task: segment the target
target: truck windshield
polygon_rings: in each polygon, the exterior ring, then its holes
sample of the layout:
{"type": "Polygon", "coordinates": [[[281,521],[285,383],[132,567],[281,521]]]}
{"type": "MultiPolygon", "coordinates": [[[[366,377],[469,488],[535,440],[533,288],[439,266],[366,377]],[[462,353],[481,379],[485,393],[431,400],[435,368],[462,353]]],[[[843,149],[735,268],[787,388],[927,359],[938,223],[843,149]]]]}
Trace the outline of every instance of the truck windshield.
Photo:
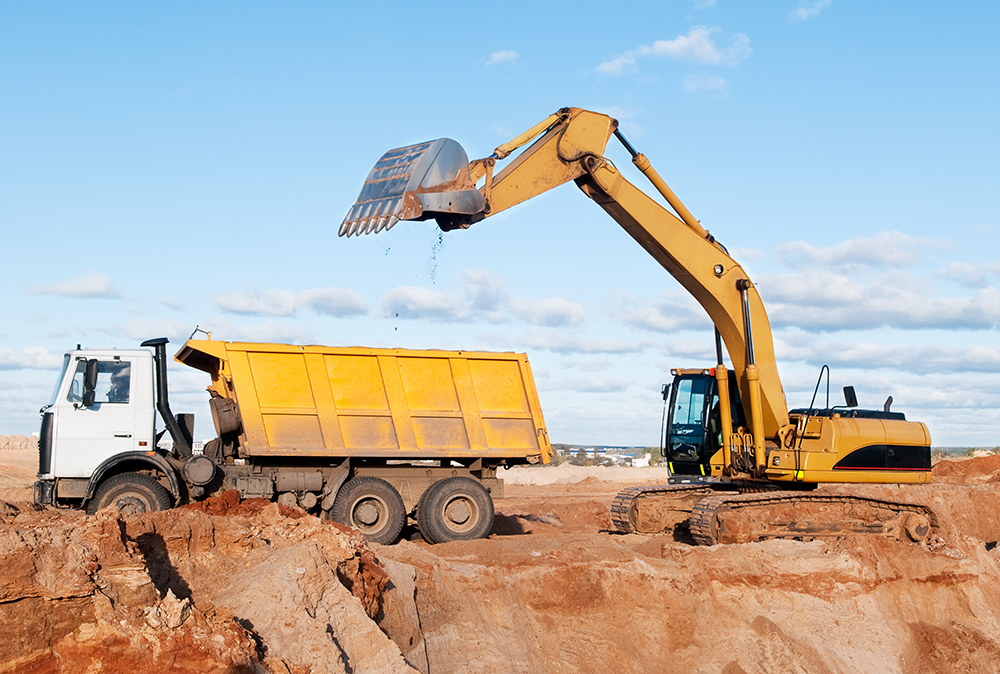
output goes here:
{"type": "Polygon", "coordinates": [[[70,355],[65,353],[60,374],[57,379],[48,404],[47,407],[52,407],[56,402],[61,385],[69,366],[70,360],[70,355]]]}

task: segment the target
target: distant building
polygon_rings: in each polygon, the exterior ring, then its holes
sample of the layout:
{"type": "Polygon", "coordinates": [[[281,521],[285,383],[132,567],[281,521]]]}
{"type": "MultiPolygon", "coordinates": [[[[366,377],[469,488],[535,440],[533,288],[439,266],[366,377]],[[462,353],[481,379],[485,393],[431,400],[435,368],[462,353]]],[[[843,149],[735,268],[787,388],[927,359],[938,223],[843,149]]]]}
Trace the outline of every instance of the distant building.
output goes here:
{"type": "Polygon", "coordinates": [[[631,458],[631,466],[633,467],[640,468],[649,467],[651,462],[651,453],[646,453],[641,456],[631,458]]]}

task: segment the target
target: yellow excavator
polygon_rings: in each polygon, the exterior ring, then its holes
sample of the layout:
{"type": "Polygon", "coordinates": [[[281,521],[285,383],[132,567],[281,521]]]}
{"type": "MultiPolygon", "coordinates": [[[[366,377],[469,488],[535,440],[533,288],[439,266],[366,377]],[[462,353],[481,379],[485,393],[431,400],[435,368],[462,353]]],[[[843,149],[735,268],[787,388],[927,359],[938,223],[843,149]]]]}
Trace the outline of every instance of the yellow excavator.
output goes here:
{"type": "Polygon", "coordinates": [[[926,541],[940,527],[935,513],[924,505],[814,488],[821,483],[926,483],[931,477],[931,441],[927,427],[890,410],[891,396],[881,410],[859,410],[853,388],[845,386],[846,405],[830,407],[828,369],[824,365],[809,408],[788,410],[775,359],[771,330],[762,300],[744,270],[686,208],[645,157],[631,146],[612,117],[578,108],[563,108],[483,158],[469,161],[463,147],[447,137],[388,151],[374,166],[339,230],[341,237],[388,230],[400,220],[435,220],[443,231],[463,229],[571,180],[599,205],[698,301],[714,322],[717,362],[713,368],[672,370],[673,382],[663,388],[668,411],[663,450],[671,472],[670,484],[631,488],[619,493],[612,506],[612,521],[622,532],[656,534],[686,527],[697,544],[732,543],[778,538],[805,540],[863,533],[916,542],[926,541]],[[629,182],[603,154],[612,135],[622,143],[634,163],[668,204],[670,210],[629,182]],[[826,407],[814,406],[825,373],[826,407]],[[732,364],[732,373],[723,364],[723,344],[732,364]],[[500,169],[497,165],[524,147],[500,169]]]}

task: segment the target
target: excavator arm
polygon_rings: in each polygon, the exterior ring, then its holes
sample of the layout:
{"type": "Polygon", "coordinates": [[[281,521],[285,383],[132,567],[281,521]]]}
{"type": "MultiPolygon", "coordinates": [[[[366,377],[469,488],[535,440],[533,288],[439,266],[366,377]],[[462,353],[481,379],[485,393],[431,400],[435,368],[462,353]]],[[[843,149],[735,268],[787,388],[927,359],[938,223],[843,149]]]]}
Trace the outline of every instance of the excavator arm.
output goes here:
{"type": "MultiPolygon", "coordinates": [[[[340,229],[340,236],[382,231],[400,220],[435,219],[443,230],[466,227],[570,181],[599,205],[695,298],[712,319],[733,363],[752,437],[750,449],[758,472],[763,472],[765,439],[785,448],[791,446],[794,426],[790,424],[785,398],[776,366],[771,331],[763,303],[744,270],[691,214],[650,165],[645,156],[636,152],[620,132],[612,117],[576,108],[564,108],[494,151],[490,157],[470,162],[459,145],[448,138],[390,151],[379,160],[340,229]],[[633,161],[672,208],[673,213],[624,178],[603,153],[612,134],[619,138],[632,156],[633,161]],[[529,143],[527,147],[494,174],[495,164],[529,143]]],[[[727,375],[720,361],[721,380],[727,375]]]]}

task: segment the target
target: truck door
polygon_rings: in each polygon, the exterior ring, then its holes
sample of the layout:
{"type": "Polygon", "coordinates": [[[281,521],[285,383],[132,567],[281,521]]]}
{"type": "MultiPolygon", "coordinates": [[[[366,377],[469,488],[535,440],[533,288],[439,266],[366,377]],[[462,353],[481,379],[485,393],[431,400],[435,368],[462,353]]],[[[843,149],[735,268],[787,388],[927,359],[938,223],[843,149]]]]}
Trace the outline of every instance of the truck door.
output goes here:
{"type": "Polygon", "coordinates": [[[114,455],[136,449],[136,435],[135,374],[137,370],[135,359],[127,357],[98,357],[98,371],[93,404],[84,407],[86,358],[78,359],[73,377],[58,404],[58,419],[53,448],[53,473],[59,477],[89,477],[104,460],[114,455]]]}

